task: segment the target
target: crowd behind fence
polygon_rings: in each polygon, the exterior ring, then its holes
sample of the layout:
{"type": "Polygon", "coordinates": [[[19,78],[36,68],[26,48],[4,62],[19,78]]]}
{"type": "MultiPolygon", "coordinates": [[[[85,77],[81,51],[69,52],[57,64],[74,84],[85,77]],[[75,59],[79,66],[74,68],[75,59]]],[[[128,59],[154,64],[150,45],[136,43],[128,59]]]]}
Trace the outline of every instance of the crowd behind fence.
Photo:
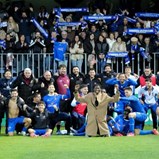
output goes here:
{"type": "MultiPolygon", "coordinates": [[[[65,64],[67,67],[68,74],[70,74],[72,70],[71,62],[70,57],[71,54],[70,53],[66,53],[65,56],[67,60],[62,61],[58,61],[54,60],[54,55],[50,53],[13,53],[13,64],[11,67],[12,73],[16,76],[23,70],[27,67],[31,68],[34,74],[38,77],[42,76],[45,71],[48,70],[52,71],[54,73],[53,74],[57,72],[58,66],[61,64],[65,64]]],[[[139,75],[142,74],[144,68],[147,66],[145,60],[147,59],[143,59],[141,60],[142,57],[138,54],[137,59],[137,65],[134,64],[134,61],[132,61],[130,65],[131,65],[132,71],[133,72],[139,75]]],[[[109,63],[114,71],[118,73],[120,72],[124,72],[125,63],[124,62],[124,58],[122,57],[117,57],[116,59],[115,57],[111,63],[109,63]]],[[[153,57],[151,61],[148,65],[152,70],[154,74],[158,74],[157,73],[159,69],[158,68],[159,63],[158,62],[159,52],[155,52],[151,55],[153,55],[153,57]]],[[[84,58],[82,66],[82,72],[87,75],[89,67],[88,69],[87,53],[84,53],[84,58]]],[[[0,61],[1,59],[0,66],[0,71],[1,77],[2,77],[6,67],[5,68],[4,60],[5,54],[0,54],[0,61]]],[[[103,72],[98,72],[98,59],[95,66],[96,72],[97,73],[101,73],[103,72]]]]}

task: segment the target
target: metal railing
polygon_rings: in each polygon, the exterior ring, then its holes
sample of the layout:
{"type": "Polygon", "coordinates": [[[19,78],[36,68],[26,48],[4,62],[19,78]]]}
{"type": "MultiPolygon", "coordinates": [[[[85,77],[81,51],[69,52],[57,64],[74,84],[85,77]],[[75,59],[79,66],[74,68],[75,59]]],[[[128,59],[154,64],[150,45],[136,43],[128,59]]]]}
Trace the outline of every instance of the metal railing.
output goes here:
{"type": "MultiPolygon", "coordinates": [[[[57,69],[60,64],[64,64],[67,66],[68,70],[67,70],[69,74],[72,72],[72,66],[70,57],[71,55],[70,53],[66,53],[65,56],[65,61],[61,62],[55,61],[52,53],[13,53],[13,57],[14,56],[12,67],[11,65],[10,67],[13,73],[16,77],[20,71],[24,70],[24,68],[28,67],[32,69],[33,73],[38,77],[42,75],[43,75],[44,71],[49,70],[50,70],[54,73],[57,72],[57,69]]],[[[139,53],[136,60],[137,61],[131,61],[130,66],[131,64],[132,70],[132,72],[134,72],[138,74],[139,76],[142,72],[143,74],[143,69],[144,69],[146,65],[146,60],[141,57],[139,53]]],[[[124,62],[124,58],[120,58],[122,57],[118,58],[114,58],[110,65],[111,65],[113,70],[118,73],[119,72],[124,72],[124,68],[125,66],[124,62]]],[[[159,65],[158,60],[159,56],[159,52],[154,52],[152,56],[153,56],[151,61],[152,62],[148,64],[152,69],[154,74],[156,74],[159,69],[158,68],[159,65]]],[[[6,64],[7,54],[3,53],[1,53],[0,56],[0,70],[1,78],[3,74],[6,67],[5,68],[6,64]]],[[[88,67],[87,54],[88,53],[84,53],[84,57],[83,61],[82,72],[85,74],[87,74],[88,67]]],[[[97,60],[95,67],[97,73],[102,73],[98,71],[98,63],[99,61],[97,60]]]]}
{"type": "MultiPolygon", "coordinates": [[[[66,53],[65,56],[65,60],[63,61],[58,61],[54,60],[54,58],[53,53],[12,53],[13,57],[14,57],[11,63],[13,64],[10,66],[9,67],[14,75],[16,76],[23,70],[27,67],[31,68],[33,73],[37,77],[41,76],[47,70],[49,70],[53,72],[54,73],[56,73],[59,65],[61,64],[65,64],[66,65],[68,69],[68,73],[71,73],[72,69],[72,66],[70,58],[71,54],[70,53],[66,53]]],[[[6,53],[1,53],[0,56],[0,70],[1,78],[6,68],[7,62],[6,62],[8,58],[6,53]]],[[[85,75],[87,72],[87,54],[85,53],[83,54],[84,56],[82,70],[85,75]]]]}

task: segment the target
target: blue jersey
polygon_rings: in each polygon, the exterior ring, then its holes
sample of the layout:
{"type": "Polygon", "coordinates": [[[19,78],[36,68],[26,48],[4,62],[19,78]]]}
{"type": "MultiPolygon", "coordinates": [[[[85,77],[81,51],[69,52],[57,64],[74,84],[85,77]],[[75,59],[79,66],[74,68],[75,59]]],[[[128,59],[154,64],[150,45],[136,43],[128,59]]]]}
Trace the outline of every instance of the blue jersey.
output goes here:
{"type": "Polygon", "coordinates": [[[129,120],[128,119],[124,119],[124,115],[122,114],[123,115],[118,115],[115,119],[115,121],[119,129],[119,132],[127,134],[129,131],[129,120]]]}
{"type": "Polygon", "coordinates": [[[118,80],[115,78],[110,78],[112,79],[108,79],[106,82],[106,84],[113,85],[117,84],[119,87],[120,96],[123,97],[125,97],[124,88],[131,86],[131,85],[136,86],[137,84],[137,82],[133,80],[129,79],[125,80],[124,83],[122,83],[118,80]]]}
{"type": "Polygon", "coordinates": [[[144,109],[144,107],[136,96],[133,95],[129,97],[121,97],[120,100],[125,103],[126,103],[131,107],[133,112],[135,112],[146,113],[144,109]]]}
{"type": "Polygon", "coordinates": [[[70,90],[68,89],[67,88],[66,95],[56,94],[58,95],[47,95],[43,97],[43,101],[44,101],[46,105],[46,110],[47,108],[48,112],[53,113],[55,112],[55,110],[53,106],[55,105],[59,109],[60,100],[62,100],[67,99],[71,97],[70,90]]]}

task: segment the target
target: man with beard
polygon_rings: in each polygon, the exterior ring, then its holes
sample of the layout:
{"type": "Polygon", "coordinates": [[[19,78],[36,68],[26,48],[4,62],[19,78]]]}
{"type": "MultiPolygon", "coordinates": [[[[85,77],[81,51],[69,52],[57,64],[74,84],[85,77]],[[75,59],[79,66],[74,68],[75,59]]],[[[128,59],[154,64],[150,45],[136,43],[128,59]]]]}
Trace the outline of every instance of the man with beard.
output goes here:
{"type": "Polygon", "coordinates": [[[104,69],[103,73],[99,74],[99,77],[101,81],[102,87],[106,89],[106,91],[109,96],[113,96],[114,94],[114,86],[110,85],[109,86],[106,82],[107,80],[112,78],[115,77],[116,77],[116,73],[114,72],[109,64],[107,64],[104,68],[104,69]]]}
{"type": "Polygon", "coordinates": [[[70,86],[71,96],[73,100],[73,94],[75,87],[75,86],[77,83],[82,84],[84,80],[84,76],[85,78],[84,74],[80,73],[79,70],[78,66],[74,66],[72,69],[72,73],[69,75],[70,81],[70,86]]]}
{"type": "MultiPolygon", "coordinates": [[[[106,122],[107,108],[109,103],[112,102],[116,102],[120,99],[119,98],[120,95],[118,91],[117,92],[113,97],[108,96],[106,93],[101,92],[101,86],[99,85],[95,85],[94,87],[94,91],[87,94],[87,95],[80,97],[78,91],[79,87],[75,87],[75,92],[74,94],[77,101],[82,103],[82,102],[87,104],[88,118],[86,129],[86,135],[90,137],[92,136],[96,136],[98,135],[104,137],[109,137],[110,135],[107,123],[106,122]]],[[[118,88],[116,89],[118,90],[118,88]]]]}

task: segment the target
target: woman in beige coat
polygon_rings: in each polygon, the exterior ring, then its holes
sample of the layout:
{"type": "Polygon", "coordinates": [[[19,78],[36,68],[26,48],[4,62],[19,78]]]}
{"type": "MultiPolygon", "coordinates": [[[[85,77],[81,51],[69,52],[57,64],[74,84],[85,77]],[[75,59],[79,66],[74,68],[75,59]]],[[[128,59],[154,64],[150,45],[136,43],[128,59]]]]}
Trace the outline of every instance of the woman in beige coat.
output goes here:
{"type": "MultiPolygon", "coordinates": [[[[107,111],[108,104],[111,102],[117,102],[119,99],[119,94],[118,90],[117,93],[112,97],[109,96],[105,93],[103,93],[102,94],[100,85],[96,85],[94,88],[94,92],[92,92],[82,97],[79,96],[78,92],[74,92],[75,98],[78,102],[88,103],[87,104],[88,118],[86,130],[86,135],[89,136],[97,136],[99,130],[99,135],[102,136],[110,136],[108,126],[106,121],[107,111]]],[[[74,89],[77,90],[77,88],[74,89]]]]}

